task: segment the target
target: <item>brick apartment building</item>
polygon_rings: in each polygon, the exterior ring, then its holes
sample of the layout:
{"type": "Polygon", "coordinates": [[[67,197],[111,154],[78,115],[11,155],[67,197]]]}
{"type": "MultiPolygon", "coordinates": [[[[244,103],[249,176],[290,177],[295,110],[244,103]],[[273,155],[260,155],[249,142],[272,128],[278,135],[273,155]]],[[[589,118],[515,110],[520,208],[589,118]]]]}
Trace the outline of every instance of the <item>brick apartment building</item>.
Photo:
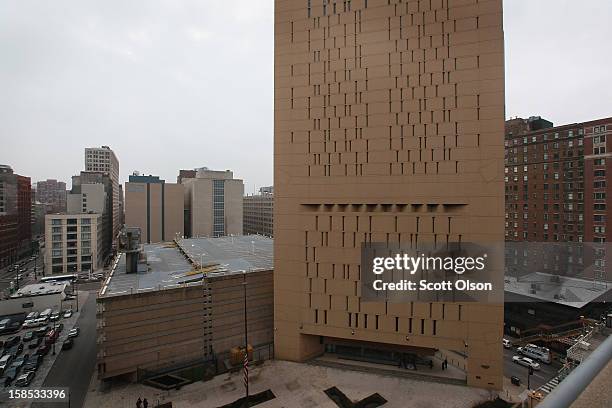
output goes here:
{"type": "Polygon", "coordinates": [[[505,192],[506,212],[505,234],[507,241],[570,242],[609,242],[612,238],[612,231],[607,225],[607,214],[612,196],[607,176],[612,170],[612,118],[602,119],[553,127],[552,123],[537,117],[526,119],[513,119],[506,122],[505,159],[505,192]]]}
{"type": "Polygon", "coordinates": [[[0,165],[0,267],[7,265],[16,260],[25,253],[31,249],[31,218],[32,204],[31,183],[30,178],[15,174],[10,166],[0,165]]]}
{"type": "Polygon", "coordinates": [[[48,179],[44,181],[40,181],[36,183],[36,193],[35,197],[37,201],[45,205],[49,213],[62,213],[66,211],[67,205],[67,196],[66,183],[53,179],[48,179]]]}

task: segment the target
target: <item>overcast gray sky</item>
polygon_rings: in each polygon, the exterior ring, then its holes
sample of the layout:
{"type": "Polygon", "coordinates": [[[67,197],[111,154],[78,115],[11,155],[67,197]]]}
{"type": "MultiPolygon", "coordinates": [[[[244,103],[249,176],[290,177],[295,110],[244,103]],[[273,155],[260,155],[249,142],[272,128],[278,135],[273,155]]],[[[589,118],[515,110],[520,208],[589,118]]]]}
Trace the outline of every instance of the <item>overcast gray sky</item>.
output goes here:
{"type": "MultiPolygon", "coordinates": [[[[17,173],[33,177],[33,181],[54,177],[67,182],[83,168],[83,149],[87,146],[109,145],[119,155],[122,181],[134,170],[158,175],[173,183],[180,168],[206,167],[233,170],[236,176],[245,180],[247,192],[272,183],[273,151],[273,0],[235,0],[217,1],[187,0],[95,1],[0,0],[0,163],[11,165],[17,173]]],[[[611,0],[505,0],[507,117],[540,115],[560,124],[612,116],[611,60],[610,51],[612,4],[611,0]]]]}

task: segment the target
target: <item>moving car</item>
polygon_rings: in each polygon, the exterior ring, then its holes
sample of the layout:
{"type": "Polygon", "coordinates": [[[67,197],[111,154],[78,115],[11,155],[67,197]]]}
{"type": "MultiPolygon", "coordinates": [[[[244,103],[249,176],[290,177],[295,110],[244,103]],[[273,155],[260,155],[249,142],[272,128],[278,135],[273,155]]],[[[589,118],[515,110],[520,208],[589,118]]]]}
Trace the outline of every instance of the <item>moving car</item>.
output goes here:
{"type": "Polygon", "coordinates": [[[19,376],[15,382],[15,386],[18,387],[27,387],[31,382],[34,378],[35,374],[33,371],[29,371],[19,376]]]}
{"type": "Polygon", "coordinates": [[[517,355],[516,355],[512,358],[513,362],[514,362],[520,365],[522,365],[526,367],[530,367],[535,370],[539,370],[540,368],[540,364],[531,359],[530,358],[517,355]]]}
{"type": "Polygon", "coordinates": [[[71,317],[73,313],[74,312],[70,309],[66,311],[65,310],[63,317],[66,319],[71,317]]]}
{"type": "Polygon", "coordinates": [[[80,329],[77,327],[75,327],[69,331],[68,336],[69,338],[78,337],[79,333],[80,333],[80,329]]]}
{"type": "Polygon", "coordinates": [[[72,348],[74,344],[74,342],[73,338],[68,338],[62,345],[62,350],[68,350],[72,348]]]}

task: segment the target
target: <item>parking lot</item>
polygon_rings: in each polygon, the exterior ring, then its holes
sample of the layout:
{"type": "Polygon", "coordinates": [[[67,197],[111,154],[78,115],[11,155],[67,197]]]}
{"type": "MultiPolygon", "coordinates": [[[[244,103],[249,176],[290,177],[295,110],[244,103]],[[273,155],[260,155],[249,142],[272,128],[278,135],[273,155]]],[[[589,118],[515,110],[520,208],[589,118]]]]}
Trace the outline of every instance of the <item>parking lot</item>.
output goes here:
{"type": "MultiPolygon", "coordinates": [[[[39,345],[35,348],[38,336],[34,335],[32,339],[28,341],[24,341],[24,336],[29,332],[39,330],[48,334],[53,328],[55,323],[56,330],[62,323],[63,328],[54,342],[50,346],[44,355],[41,363],[35,371],[35,376],[27,388],[35,389],[43,386],[49,372],[56,361],[66,358],[67,353],[72,353],[72,348],[62,351],[62,346],[68,338],[70,330],[74,328],[82,310],[76,312],[76,302],[68,302],[64,304],[64,309],[57,321],[47,321],[43,327],[33,327],[21,328],[17,333],[5,334],[0,335],[0,341],[3,345],[0,349],[3,354],[9,353],[9,349],[15,351],[14,347],[22,345],[23,349],[16,357],[21,357],[27,353],[33,361],[33,355],[39,350],[44,351],[45,344],[51,341],[46,339],[49,337],[42,333],[43,338],[39,345]],[[6,341],[18,335],[19,341],[9,348],[3,348],[6,341]],[[70,317],[64,317],[64,313],[68,310],[74,311],[70,317]],[[31,344],[33,348],[29,348],[31,344]]],[[[12,407],[23,406],[23,402],[19,403],[9,399],[9,390],[16,387],[14,379],[9,386],[5,388],[6,370],[0,374],[0,405],[12,407]]],[[[79,302],[79,304],[84,304],[89,296],[89,292],[81,292],[79,302]]],[[[80,340],[79,336],[72,338],[75,346],[80,340]]],[[[25,371],[20,368],[17,372],[16,379],[25,371]]]]}

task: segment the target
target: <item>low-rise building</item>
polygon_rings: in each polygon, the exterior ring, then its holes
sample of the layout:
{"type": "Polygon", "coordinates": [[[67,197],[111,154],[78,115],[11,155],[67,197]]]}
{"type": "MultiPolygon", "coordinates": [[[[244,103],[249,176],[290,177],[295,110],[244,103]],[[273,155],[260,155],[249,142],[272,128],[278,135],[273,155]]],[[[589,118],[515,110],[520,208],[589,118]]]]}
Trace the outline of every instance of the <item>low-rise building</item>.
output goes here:
{"type": "Polygon", "coordinates": [[[7,299],[0,301],[0,316],[28,313],[32,311],[41,311],[47,309],[61,310],[65,308],[63,303],[66,299],[66,293],[67,283],[61,282],[40,282],[24,286],[7,299]]]}
{"type": "Polygon", "coordinates": [[[103,237],[102,216],[98,214],[48,214],[45,218],[45,234],[47,250],[45,252],[45,274],[60,274],[86,272],[98,270],[103,266],[103,260],[101,255],[103,251],[103,237]]]}
{"type": "Polygon", "coordinates": [[[273,339],[273,270],[272,239],[260,236],[240,236],[236,237],[189,239],[179,240],[178,245],[169,243],[144,245],[145,264],[137,268],[138,273],[128,273],[125,253],[120,255],[101,289],[97,300],[98,338],[98,375],[101,380],[121,375],[139,381],[143,373],[158,372],[174,367],[206,362],[216,369],[225,366],[232,348],[244,346],[245,306],[248,326],[248,341],[256,350],[271,347],[273,339]]]}

